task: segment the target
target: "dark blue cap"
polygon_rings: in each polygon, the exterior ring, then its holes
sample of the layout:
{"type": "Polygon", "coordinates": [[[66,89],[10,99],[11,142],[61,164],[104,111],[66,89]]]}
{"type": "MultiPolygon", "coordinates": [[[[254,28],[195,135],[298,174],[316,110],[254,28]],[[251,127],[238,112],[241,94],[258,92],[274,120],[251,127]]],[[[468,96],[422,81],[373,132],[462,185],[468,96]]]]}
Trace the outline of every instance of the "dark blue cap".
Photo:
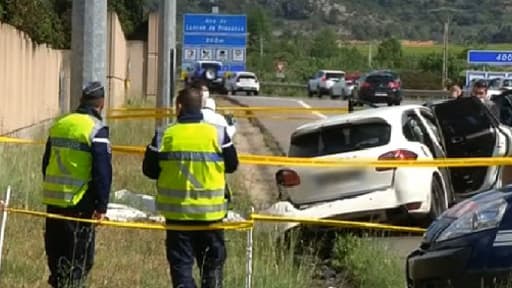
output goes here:
{"type": "Polygon", "coordinates": [[[82,97],[85,99],[91,99],[89,100],[104,98],[104,88],[100,81],[93,81],[92,82],[88,82],[83,89],[82,93],[82,97]]]}

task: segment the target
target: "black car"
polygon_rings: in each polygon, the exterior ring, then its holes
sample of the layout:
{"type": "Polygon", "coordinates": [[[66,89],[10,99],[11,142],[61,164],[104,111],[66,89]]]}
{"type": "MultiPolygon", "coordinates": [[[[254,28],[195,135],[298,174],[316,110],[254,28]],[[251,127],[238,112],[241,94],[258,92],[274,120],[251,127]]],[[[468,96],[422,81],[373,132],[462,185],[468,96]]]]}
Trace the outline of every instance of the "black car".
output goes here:
{"type": "Polygon", "coordinates": [[[355,106],[361,106],[368,103],[385,103],[389,106],[396,105],[400,105],[402,100],[401,89],[401,81],[399,75],[391,71],[378,71],[370,73],[361,79],[356,93],[354,93],[354,98],[351,100],[355,106]]]}
{"type": "Polygon", "coordinates": [[[512,186],[505,187],[480,194],[462,202],[447,210],[429,227],[422,241],[421,246],[407,257],[406,266],[406,279],[408,288],[452,288],[511,287],[512,263],[512,186]]]}

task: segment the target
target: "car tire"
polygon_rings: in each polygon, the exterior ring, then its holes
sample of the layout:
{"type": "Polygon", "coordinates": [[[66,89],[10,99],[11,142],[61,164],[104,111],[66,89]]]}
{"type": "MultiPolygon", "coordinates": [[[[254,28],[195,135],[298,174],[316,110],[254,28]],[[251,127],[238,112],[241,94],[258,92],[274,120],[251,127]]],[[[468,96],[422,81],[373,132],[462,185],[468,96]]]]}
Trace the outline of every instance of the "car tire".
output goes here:
{"type": "Polygon", "coordinates": [[[445,192],[443,188],[442,182],[440,180],[438,175],[434,175],[432,179],[431,188],[431,201],[430,210],[425,220],[425,226],[427,226],[439,216],[447,209],[448,209],[447,204],[445,192]]]}
{"type": "Polygon", "coordinates": [[[250,91],[246,91],[246,96],[251,96],[252,92],[250,91]]]}
{"type": "Polygon", "coordinates": [[[255,91],[254,94],[256,96],[258,96],[259,95],[259,91],[255,91]]]}
{"type": "Polygon", "coordinates": [[[315,94],[312,90],[311,92],[311,88],[308,83],[308,97],[310,98],[314,96],[315,94]]]}
{"type": "Polygon", "coordinates": [[[322,98],[323,94],[321,90],[320,91],[320,87],[317,87],[317,92],[318,98],[322,98]]]}

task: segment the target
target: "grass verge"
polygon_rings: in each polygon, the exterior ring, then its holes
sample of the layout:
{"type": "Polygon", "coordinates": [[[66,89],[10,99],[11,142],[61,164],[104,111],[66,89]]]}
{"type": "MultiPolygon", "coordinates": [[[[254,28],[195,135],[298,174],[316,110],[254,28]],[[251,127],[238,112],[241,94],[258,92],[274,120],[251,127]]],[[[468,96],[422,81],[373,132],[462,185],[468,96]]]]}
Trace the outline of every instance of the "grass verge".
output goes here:
{"type": "MultiPolygon", "coordinates": [[[[146,288],[169,287],[170,283],[169,268],[165,257],[164,240],[164,233],[160,231],[132,230],[104,227],[98,227],[95,265],[90,278],[89,287],[142,287],[146,288]]],[[[43,219],[13,214],[9,214],[0,281],[0,287],[20,288],[25,287],[47,287],[46,281],[48,274],[43,244],[43,219]]],[[[254,246],[253,287],[286,288],[308,288],[312,286],[314,260],[306,255],[299,259],[294,257],[293,249],[285,249],[276,243],[275,234],[255,229],[254,246]]],[[[40,205],[41,161],[44,146],[28,145],[4,145],[0,146],[0,189],[2,195],[8,185],[13,187],[12,207],[24,207],[35,210],[43,210],[44,206],[40,205]]],[[[142,175],[141,168],[142,157],[139,155],[113,154],[114,178],[113,190],[126,189],[140,193],[155,194],[155,186],[153,182],[142,175]]],[[[225,287],[239,288],[244,286],[245,276],[246,242],[246,233],[235,231],[226,233],[228,258],[225,268],[225,287]]],[[[124,120],[110,122],[112,144],[117,145],[146,145],[151,139],[154,129],[154,120],[124,120]]],[[[230,177],[230,183],[236,192],[247,188],[244,183],[249,183],[250,175],[235,174],[230,177]]],[[[242,199],[237,204],[236,211],[246,211],[250,204],[242,199]]],[[[43,130],[39,139],[47,138],[43,130]]]]}
{"type": "Polygon", "coordinates": [[[335,249],[333,264],[334,268],[338,271],[345,271],[350,281],[354,287],[365,288],[371,288],[375,287],[386,288],[404,287],[405,283],[403,264],[399,257],[390,251],[383,245],[371,240],[349,235],[345,235],[337,239],[335,249]]]}

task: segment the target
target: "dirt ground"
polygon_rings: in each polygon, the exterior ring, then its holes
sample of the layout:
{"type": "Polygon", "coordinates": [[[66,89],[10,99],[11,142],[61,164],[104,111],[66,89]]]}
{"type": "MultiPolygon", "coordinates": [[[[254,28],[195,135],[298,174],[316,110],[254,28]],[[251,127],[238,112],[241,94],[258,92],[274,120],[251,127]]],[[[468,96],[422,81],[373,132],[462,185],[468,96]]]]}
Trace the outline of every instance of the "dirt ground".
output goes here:
{"type": "MultiPolygon", "coordinates": [[[[276,171],[276,167],[268,167],[257,165],[251,165],[241,164],[237,172],[230,176],[232,181],[239,182],[238,189],[243,191],[235,191],[235,195],[237,194],[248,199],[257,211],[268,207],[270,203],[275,202],[277,195],[277,188],[274,181],[274,174],[276,171]]],[[[254,125],[246,118],[237,117],[237,131],[233,140],[238,153],[240,154],[274,155],[273,151],[266,145],[264,137],[259,128],[254,125]]],[[[216,104],[218,107],[234,106],[236,105],[222,98],[216,98],[216,104]]]]}

